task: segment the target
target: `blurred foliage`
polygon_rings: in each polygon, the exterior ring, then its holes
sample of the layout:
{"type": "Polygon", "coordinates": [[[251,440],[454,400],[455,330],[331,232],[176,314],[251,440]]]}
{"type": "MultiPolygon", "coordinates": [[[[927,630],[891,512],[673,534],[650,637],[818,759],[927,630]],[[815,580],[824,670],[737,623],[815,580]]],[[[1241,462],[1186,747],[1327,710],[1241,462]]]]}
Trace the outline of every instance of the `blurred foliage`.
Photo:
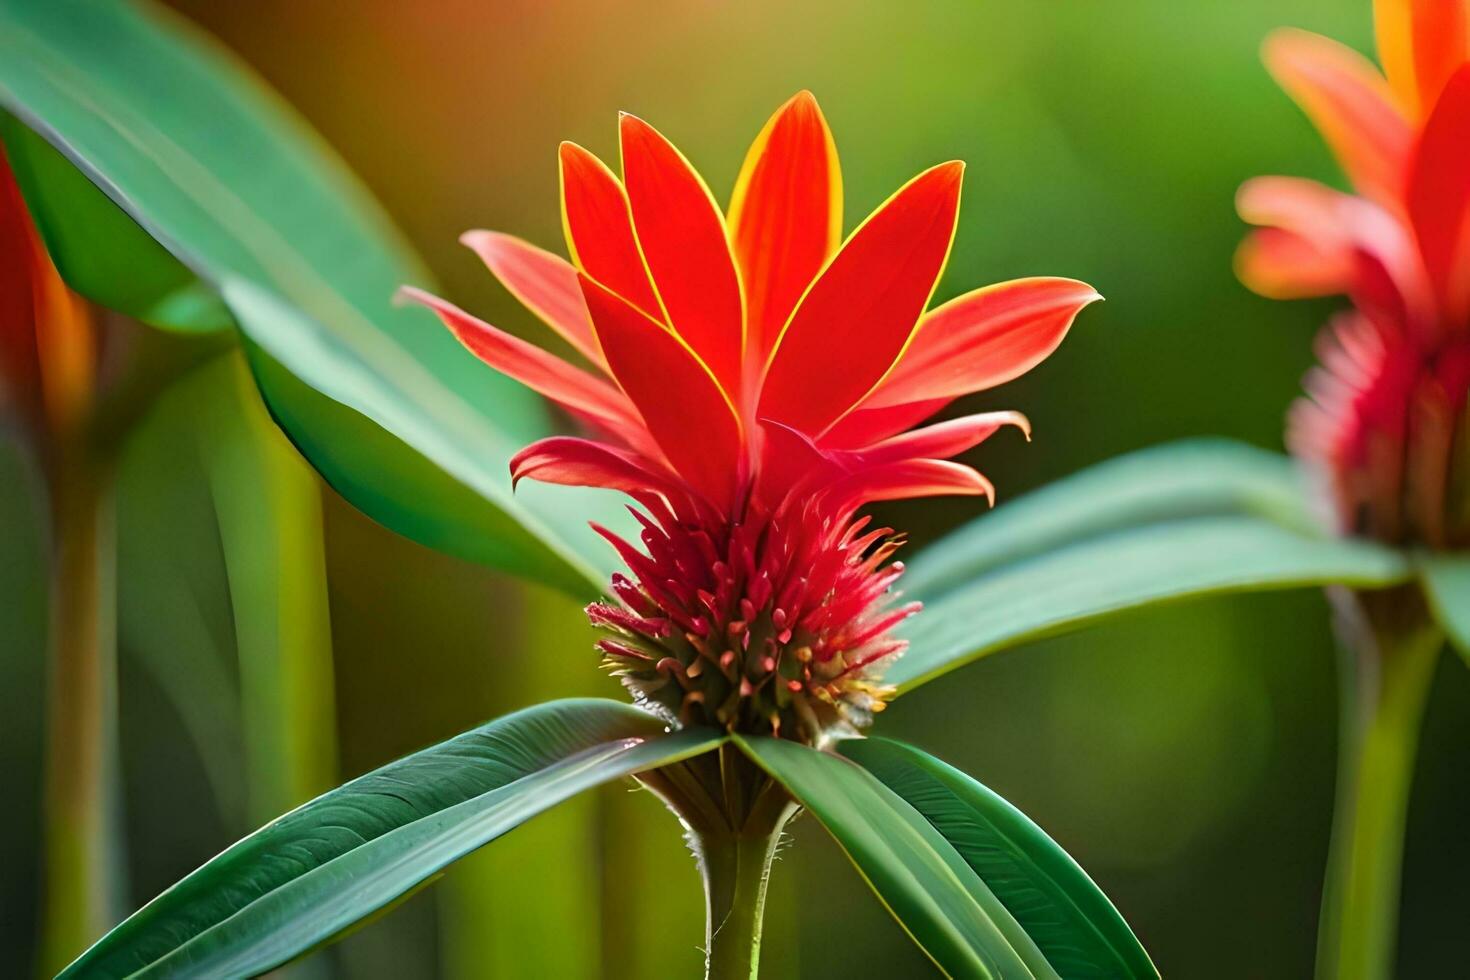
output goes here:
{"type": "MultiPolygon", "coordinates": [[[[527,336],[545,336],[454,240],[467,227],[495,227],[557,248],[555,144],[570,138],[615,159],[615,111],[637,111],[681,145],[723,197],[759,124],[792,91],[811,87],[831,120],[845,168],[848,227],[920,167],[956,156],[969,162],[959,238],[938,298],[1015,275],[1064,274],[1092,281],[1109,301],[1086,311],[1062,350],[1029,376],[962,407],[1026,410],[1036,427],[1033,444],[1003,433],[975,454],[1006,498],[1120,451],[1205,431],[1279,449],[1281,421],[1329,304],[1262,302],[1235,283],[1229,261],[1241,230],[1231,203],[1240,180],[1267,171],[1337,178],[1318,140],[1259,65],[1256,48],[1269,28],[1289,23],[1369,46],[1367,0],[1058,0],[1048,3],[698,3],[423,3],[363,0],[348,19],[330,4],[176,2],[251,62],[322,131],[387,206],[457,302],[527,336]]],[[[1336,688],[1325,604],[1314,592],[1176,605],[984,660],[898,701],[881,719],[883,733],[915,742],[1006,796],[1065,846],[1115,901],[1166,976],[1294,978],[1309,975],[1332,799],[1336,688]]],[[[682,976],[699,960],[699,882],[671,818],[647,795],[618,787],[574,801],[484,852],[320,959],[326,969],[354,978],[518,975],[682,976]]],[[[396,538],[329,495],[325,517],[341,772],[348,776],[550,694],[609,693],[576,606],[396,538]]],[[[174,688],[202,697],[232,668],[213,657],[231,629],[215,540],[192,528],[182,504],[172,532],[187,553],[170,581],[190,594],[130,599],[149,578],[130,558],[127,489],[120,498],[123,739],[134,901],[150,897],[244,831],[242,787],[226,761],[244,752],[234,708],[191,719],[174,688]],[[195,617],[199,658],[160,674],[128,639],[127,620],[128,616],[195,617]]],[[[11,449],[0,454],[0,757],[16,786],[0,849],[0,973],[20,973],[33,956],[39,734],[45,601],[34,480],[11,449]]],[[[1442,976],[1459,968],[1459,928],[1470,899],[1470,795],[1463,792],[1464,749],[1470,742],[1470,675],[1448,656],[1434,685],[1409,823],[1400,974],[1442,976]]],[[[811,819],[801,818],[777,868],[765,976],[922,975],[926,964],[811,819]]],[[[889,506],[882,514],[922,544],[975,513],[972,501],[889,506]]]]}

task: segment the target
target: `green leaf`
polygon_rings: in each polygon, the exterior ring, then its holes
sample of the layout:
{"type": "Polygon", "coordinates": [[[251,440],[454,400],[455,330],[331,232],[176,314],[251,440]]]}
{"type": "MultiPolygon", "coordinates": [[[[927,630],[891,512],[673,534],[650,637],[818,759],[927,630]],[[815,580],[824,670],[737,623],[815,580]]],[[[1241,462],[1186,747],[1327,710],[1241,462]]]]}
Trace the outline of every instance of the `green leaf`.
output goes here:
{"type": "Polygon", "coordinates": [[[73,166],[60,152],[8,113],[0,113],[0,131],[10,164],[53,263],[70,287],[96,303],[161,328],[190,332],[211,331],[230,327],[233,321],[219,297],[73,166]]]}
{"type": "Polygon", "coordinates": [[[1341,583],[1363,588],[1380,588],[1403,581],[1412,573],[1405,557],[1398,552],[1366,541],[1306,536],[1259,518],[1238,516],[1185,519],[1129,528],[987,570],[967,581],[936,593],[917,592],[926,608],[903,625],[902,633],[912,644],[885,677],[904,691],[984,655],[1032,639],[1061,632],[1087,622],[1146,605],[1206,595],[1341,583]]]}
{"type": "Polygon", "coordinates": [[[123,922],[63,972],[62,977],[252,976],[263,973],[322,943],[413,890],[455,860],[577,792],[620,777],[701,753],[719,744],[722,736],[707,730],[665,735],[661,721],[631,706],[604,700],[571,698],[525,709],[381,768],[307,803],[224,851],[123,922]]]}
{"type": "Polygon", "coordinates": [[[1158,977],[1158,972],[1119,912],[1079,865],[1037,825],[1008,802],[968,775],[913,747],[887,739],[867,738],[840,742],[837,750],[863,767],[922,814],[957,851],[1020,924],[1063,978],[1077,978],[1158,977]]]}
{"type": "Polygon", "coordinates": [[[1419,572],[1432,608],[1441,626],[1460,653],[1470,664],[1470,552],[1425,554],[1419,558],[1419,572]]]}
{"type": "Polygon", "coordinates": [[[905,573],[902,587],[910,594],[934,594],[991,569],[1111,531],[1148,523],[1202,516],[1255,515],[1308,533],[1315,528],[1296,466],[1288,457],[1229,440],[1206,438],[1174,442],[1119,456],[1038,489],[960,527],[920,553],[905,573]]]}
{"type": "MultiPolygon", "coordinates": [[[[263,299],[234,314],[249,337],[260,333],[250,358],[267,403],[295,444],[357,506],[392,529],[434,545],[453,542],[457,553],[587,596],[601,585],[606,550],[581,525],[616,512],[610,495],[509,496],[506,464],[513,451],[548,430],[545,407],[534,394],[483,366],[424,311],[394,308],[390,297],[402,283],[427,284],[428,277],[365,190],[316,135],[236,58],[176,16],[150,3],[94,3],[87,0],[12,0],[0,7],[0,102],[59,151],[153,238],[209,286],[242,295],[274,295],[313,327],[313,338],[284,341],[277,322],[257,315],[263,299]]],[[[48,235],[85,233],[84,219],[47,221],[48,235]]],[[[63,255],[82,244],[57,242],[63,255]]]]}
{"type": "Polygon", "coordinates": [[[528,484],[512,492],[507,461],[522,445],[441,389],[414,364],[382,360],[247,280],[229,278],[221,290],[250,340],[246,348],[273,416],[328,482],[363,510],[402,534],[452,554],[553,584],[581,599],[603,587],[615,554],[589,530],[588,520],[623,525],[613,494],[528,484]],[[419,478],[418,495],[407,499],[392,493],[394,487],[419,478]],[[411,460],[403,450],[390,431],[415,448],[411,460]],[[370,413],[372,421],[344,406],[358,407],[370,413]],[[294,376],[279,365],[292,365],[294,376]],[[439,478],[422,480],[424,472],[439,478]]]}
{"type": "Polygon", "coordinates": [[[329,789],[338,781],[334,676],[320,482],[268,419],[241,357],[225,357],[194,372],[179,388],[178,398],[192,405],[191,430],[215,509],[217,537],[227,575],[238,665],[252,825],[329,789]]]}
{"type": "Polygon", "coordinates": [[[918,811],[861,767],[842,757],[782,739],[733,737],[750,758],[789,789],[793,796],[830,832],[890,912],[928,956],[949,976],[1008,978],[1053,977],[1058,976],[1015,919],[956,850],[918,811]]]}

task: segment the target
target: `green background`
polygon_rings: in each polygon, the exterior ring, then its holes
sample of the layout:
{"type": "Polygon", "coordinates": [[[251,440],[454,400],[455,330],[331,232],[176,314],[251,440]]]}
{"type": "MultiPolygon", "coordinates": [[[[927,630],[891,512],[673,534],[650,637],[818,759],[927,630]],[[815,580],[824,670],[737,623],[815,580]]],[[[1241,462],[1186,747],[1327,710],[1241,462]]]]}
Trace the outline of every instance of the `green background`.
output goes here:
{"type": "MultiPolygon", "coordinates": [[[[812,88],[830,119],[844,166],[847,228],[920,168],[953,157],[969,162],[959,235],[938,299],[1009,277],[1044,274],[1084,278],[1103,293],[1056,355],[1028,376],[964,406],[1025,410],[1036,428],[1032,444],[1004,431],[971,456],[1007,498],[1117,453],[1184,435],[1212,432],[1279,449],[1283,414],[1311,360],[1312,334],[1333,303],[1275,304],[1248,294],[1232,277],[1235,186],[1258,172],[1337,177],[1315,135],[1258,63],[1259,40],[1278,24],[1312,28],[1368,50],[1367,0],[1048,0],[1044,3],[508,2],[174,4],[245,57],[328,138],[382,200],[456,302],[526,336],[544,336],[455,239],[467,227],[502,229],[559,249],[555,144],[570,138],[614,160],[617,110],[637,112],[678,143],[724,199],[749,141],[773,108],[799,88],[812,88]]],[[[1188,603],[992,657],[906,696],[881,717],[881,733],[915,742],[1003,793],[1067,847],[1119,906],[1166,977],[1297,977],[1309,975],[1333,787],[1336,681],[1324,600],[1306,592],[1188,603]]],[[[615,786],[559,809],[476,855],[392,914],[296,969],[315,977],[686,976],[698,967],[702,920],[697,877],[672,820],[647,797],[615,786]]],[[[346,777],[544,696],[618,692],[596,669],[589,634],[574,604],[413,545],[377,527],[326,491],[326,526],[341,771],[346,777]]],[[[159,525],[159,480],[182,502],[203,495],[196,473],[148,464],[146,427],[124,462],[120,486],[122,751],[131,901],[147,899],[252,827],[231,719],[216,717],[206,752],[174,693],[234,683],[218,543],[182,503],[159,525]],[[164,549],[192,586],[183,600],[151,603],[214,641],[160,660],[129,626],[129,596],[151,587],[164,549]]],[[[9,791],[0,815],[0,973],[24,972],[34,956],[45,594],[36,485],[9,444],[0,455],[0,751],[9,791]]],[[[1459,659],[1444,658],[1431,700],[1408,829],[1400,971],[1406,977],[1454,973],[1470,891],[1470,799],[1462,777],[1470,729],[1470,679],[1459,659]]],[[[813,821],[802,820],[776,868],[763,975],[817,977],[923,974],[924,961],[813,821]]],[[[977,512],[973,500],[890,505],[881,515],[922,543],[977,512]]],[[[147,425],[166,428],[166,405],[147,425]]]]}

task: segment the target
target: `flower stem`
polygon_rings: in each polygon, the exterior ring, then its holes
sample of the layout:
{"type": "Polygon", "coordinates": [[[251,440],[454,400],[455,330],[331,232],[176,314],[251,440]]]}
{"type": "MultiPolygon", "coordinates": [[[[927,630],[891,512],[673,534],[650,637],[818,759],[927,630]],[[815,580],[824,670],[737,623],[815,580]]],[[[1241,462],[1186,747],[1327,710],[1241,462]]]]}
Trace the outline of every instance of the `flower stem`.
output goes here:
{"type": "Polygon", "coordinates": [[[1376,980],[1393,976],[1405,822],[1424,705],[1442,640],[1417,591],[1407,588],[1375,593],[1333,590],[1342,652],[1338,795],[1318,945],[1319,980],[1376,980]]]}
{"type": "Polygon", "coordinates": [[[42,966],[48,975],[66,964],[115,921],[121,871],[117,845],[116,724],[113,535],[110,467],[81,449],[61,462],[52,484],[53,561],[51,587],[51,646],[45,791],[47,821],[43,918],[42,966]]]}
{"type": "Polygon", "coordinates": [[[799,808],[781,785],[769,779],[733,747],[725,746],[715,753],[639,776],[683,821],[704,881],[706,900],[706,980],[754,980],[758,974],[764,908],[772,863],[786,824],[799,808]]]}
{"type": "Polygon", "coordinates": [[[701,842],[702,865],[705,881],[707,905],[706,945],[706,973],[708,980],[753,980],[757,976],[765,900],[771,865],[782,832],[783,818],[775,826],[747,827],[742,833],[704,837],[701,842]]]}

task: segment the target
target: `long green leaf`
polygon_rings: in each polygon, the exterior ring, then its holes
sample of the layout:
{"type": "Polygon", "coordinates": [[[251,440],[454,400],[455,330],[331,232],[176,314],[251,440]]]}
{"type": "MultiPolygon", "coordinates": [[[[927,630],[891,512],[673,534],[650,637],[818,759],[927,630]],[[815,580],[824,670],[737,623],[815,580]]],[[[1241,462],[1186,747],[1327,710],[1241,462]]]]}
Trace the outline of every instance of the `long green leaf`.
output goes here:
{"type": "Polygon", "coordinates": [[[1000,796],[966,774],[913,747],[887,739],[870,738],[842,741],[838,751],[863,767],[922,814],[959,853],[1021,925],[1062,977],[1103,979],[1158,976],[1157,970],[1118,911],[1079,865],[1037,825],[1000,796]]]}
{"type": "Polygon", "coordinates": [[[376,770],[301,807],[226,850],[126,920],[68,968],[62,976],[251,976],[267,971],[324,942],[407,893],[462,856],[577,792],[619,777],[707,751],[721,741],[718,733],[694,730],[667,736],[660,721],[630,706],[598,699],[571,699],[528,708],[376,770]]]}
{"type": "Polygon", "coordinates": [[[906,571],[902,587],[911,594],[932,594],[973,579],[982,572],[1107,532],[1148,523],[1202,516],[1255,515],[1308,532],[1314,526],[1295,464],[1287,457],[1229,440],[1204,438],[1179,441],[1144,449],[1103,462],[1009,502],[955,530],[920,553],[906,571]]]}
{"type": "Polygon", "coordinates": [[[369,514],[393,513],[395,530],[450,553],[546,581],[581,597],[601,586],[612,566],[613,551],[596,541],[586,522],[592,518],[624,523],[626,518],[608,513],[612,495],[527,485],[512,493],[507,462],[520,444],[463,410],[447,392],[436,392],[427,374],[418,387],[401,384],[377,368],[361,348],[248,280],[229,278],[222,292],[250,339],[249,351],[271,411],[328,482],[369,514]],[[402,513],[388,496],[409,461],[392,451],[395,443],[383,429],[398,433],[423,456],[411,465],[453,476],[423,487],[415,513],[402,513]],[[342,405],[369,406],[382,429],[342,405]],[[308,397],[308,392],[321,392],[336,402],[324,406],[308,397]],[[283,375],[276,363],[294,366],[295,377],[283,375]]]}
{"type": "MultiPolygon", "coordinates": [[[[584,596],[601,583],[604,549],[567,514],[599,518],[615,510],[607,495],[579,493],[511,497],[505,463],[522,444],[547,430],[544,407],[533,394],[480,365],[424,312],[392,308],[389,297],[403,282],[426,283],[427,277],[371,198],[321,140],[241,63],[204,35],[152,3],[92,2],[88,0],[11,0],[0,7],[0,102],[69,159],[133,220],[201,279],[217,289],[235,280],[281,297],[315,327],[307,338],[284,335],[276,319],[235,313],[247,335],[259,330],[251,359],[268,404],[295,443],[330,480],[370,516],[403,533],[584,596]]],[[[85,222],[46,221],[48,231],[85,231],[85,222]]]]}
{"type": "Polygon", "coordinates": [[[205,366],[184,382],[180,396],[193,403],[192,432],[212,497],[232,608],[245,736],[251,824],[308,800],[338,783],[335,698],[320,484],[269,420],[241,359],[231,356],[205,366]]]}
{"type": "Polygon", "coordinates": [[[1420,572],[1426,593],[1442,628],[1463,657],[1470,663],[1470,553],[1450,553],[1446,554],[1428,554],[1421,557],[1419,563],[1420,572]]]}
{"type": "Polygon", "coordinates": [[[8,113],[0,113],[0,136],[6,145],[9,161],[52,260],[70,287],[94,302],[164,329],[198,332],[228,328],[233,324],[229,312],[215,293],[94,185],[60,152],[8,113]]]}
{"type": "Polygon", "coordinates": [[[1411,574],[1407,559],[1396,551],[1367,542],[1305,535],[1257,517],[1237,516],[1174,520],[1127,529],[985,570],[972,579],[935,592],[917,591],[926,608],[902,627],[912,646],[886,677],[905,691],[991,652],[1127,610],[1165,601],[1221,593],[1302,587],[1336,582],[1373,589],[1401,582],[1411,574]]]}
{"type": "Polygon", "coordinates": [[[891,913],[926,954],[948,975],[960,977],[1027,978],[1058,976],[1036,945],[966,861],[917,810],[861,767],[841,757],[779,738],[735,738],[750,758],[788,788],[794,797],[830,832],[891,913]]]}

